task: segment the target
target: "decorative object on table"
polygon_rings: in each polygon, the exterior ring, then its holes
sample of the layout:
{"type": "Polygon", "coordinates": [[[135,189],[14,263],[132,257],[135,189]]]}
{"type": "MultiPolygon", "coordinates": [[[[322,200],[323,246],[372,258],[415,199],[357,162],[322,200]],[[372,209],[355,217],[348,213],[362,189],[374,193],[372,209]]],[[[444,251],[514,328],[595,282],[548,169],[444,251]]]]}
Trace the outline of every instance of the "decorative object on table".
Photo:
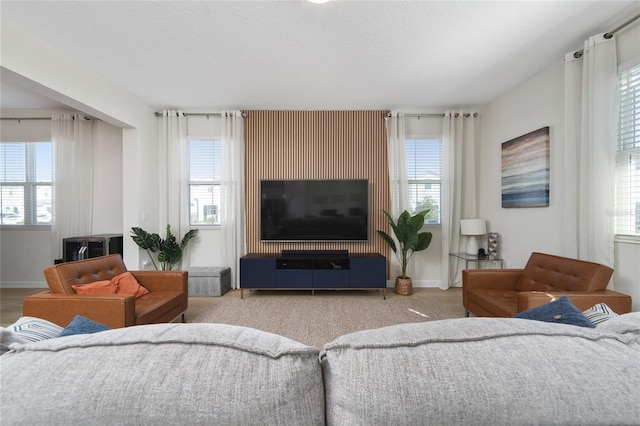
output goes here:
{"type": "Polygon", "coordinates": [[[132,227],[132,238],[139,247],[146,250],[156,270],[158,270],[158,266],[152,254],[157,252],[157,260],[161,267],[161,270],[172,270],[176,264],[178,264],[182,258],[183,252],[189,241],[197,235],[198,229],[189,230],[184,236],[179,245],[171,230],[170,224],[166,226],[166,235],[164,240],[156,233],[151,234],[138,227],[132,227]]]}
{"type": "Polygon", "coordinates": [[[431,211],[427,209],[417,213],[413,216],[406,210],[399,216],[396,222],[387,211],[383,210],[396,239],[399,244],[399,248],[396,244],[396,241],[388,234],[381,230],[377,230],[378,234],[385,240],[400,261],[402,274],[396,278],[395,287],[395,292],[402,295],[410,295],[412,292],[412,283],[411,278],[406,276],[406,269],[409,262],[414,253],[420,251],[425,250],[430,245],[432,238],[432,232],[420,232],[424,224],[425,216],[431,211]]]}
{"type": "Polygon", "coordinates": [[[503,143],[501,151],[502,161],[502,208],[545,207],[549,207],[549,194],[550,150],[549,127],[545,127],[503,143]]]}
{"type": "Polygon", "coordinates": [[[495,259],[499,257],[499,234],[497,233],[492,232],[488,234],[488,255],[489,259],[495,259]]]}
{"type": "Polygon", "coordinates": [[[461,235],[469,237],[466,248],[466,254],[473,255],[478,255],[479,251],[478,241],[475,237],[484,235],[487,233],[486,226],[486,221],[483,219],[461,219],[460,222],[461,231],[461,235]]]}

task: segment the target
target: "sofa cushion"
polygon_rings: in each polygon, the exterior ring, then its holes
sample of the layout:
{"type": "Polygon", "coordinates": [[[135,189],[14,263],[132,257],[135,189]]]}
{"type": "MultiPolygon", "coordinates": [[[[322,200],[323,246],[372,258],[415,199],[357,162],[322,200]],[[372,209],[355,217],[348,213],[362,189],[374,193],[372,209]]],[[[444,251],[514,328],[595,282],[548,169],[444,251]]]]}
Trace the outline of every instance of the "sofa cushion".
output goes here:
{"type": "Polygon", "coordinates": [[[58,337],[61,337],[79,334],[89,334],[109,330],[110,328],[103,324],[94,321],[80,315],[76,315],[69,325],[67,325],[58,337]]]}
{"type": "Polygon", "coordinates": [[[116,329],[94,334],[72,336],[24,345],[0,358],[2,364],[0,417],[4,424],[50,424],[53,418],[56,424],[194,424],[249,425],[279,424],[284,425],[324,425],[324,393],[320,366],[318,360],[319,350],[280,336],[248,328],[219,324],[157,324],[116,329]]]}
{"type": "Polygon", "coordinates": [[[103,280],[85,284],[76,284],[72,285],[73,290],[78,294],[85,295],[112,294],[116,294],[118,291],[118,286],[109,280],[103,280]]]}
{"type": "Polygon", "coordinates": [[[504,425],[523,424],[593,424],[595,418],[599,424],[634,424],[640,416],[640,320],[635,324],[635,332],[621,334],[593,329],[508,318],[485,318],[475,317],[394,326],[344,335],[325,346],[321,360],[325,380],[327,425],[352,424],[442,424],[504,425]]]}
{"type": "Polygon", "coordinates": [[[534,308],[529,309],[514,315],[514,318],[526,319],[553,323],[574,325],[583,327],[594,328],[595,326],[582,312],[573,305],[567,296],[562,296],[556,300],[534,308]]]}
{"type": "Polygon", "coordinates": [[[149,293],[149,291],[139,283],[133,275],[129,272],[125,272],[116,276],[111,279],[111,283],[117,285],[118,291],[116,291],[120,294],[133,294],[137,298],[145,295],[149,293]]]}

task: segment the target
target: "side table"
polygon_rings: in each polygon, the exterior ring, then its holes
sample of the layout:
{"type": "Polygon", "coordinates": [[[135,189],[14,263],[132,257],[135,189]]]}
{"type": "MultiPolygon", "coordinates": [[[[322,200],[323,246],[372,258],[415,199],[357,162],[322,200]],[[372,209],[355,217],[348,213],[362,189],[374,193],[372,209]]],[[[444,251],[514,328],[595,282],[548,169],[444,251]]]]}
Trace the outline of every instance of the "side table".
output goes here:
{"type": "Polygon", "coordinates": [[[503,269],[503,264],[504,260],[500,258],[494,258],[492,259],[488,257],[480,258],[475,255],[471,255],[464,253],[449,253],[450,257],[461,259],[465,262],[465,269],[503,269]]]}

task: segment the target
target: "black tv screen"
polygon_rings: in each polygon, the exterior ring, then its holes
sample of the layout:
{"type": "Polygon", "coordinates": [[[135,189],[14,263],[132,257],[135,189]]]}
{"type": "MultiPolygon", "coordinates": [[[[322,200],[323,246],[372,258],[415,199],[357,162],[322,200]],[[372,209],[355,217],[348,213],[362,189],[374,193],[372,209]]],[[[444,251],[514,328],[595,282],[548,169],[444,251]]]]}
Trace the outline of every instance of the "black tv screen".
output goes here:
{"type": "Polygon", "coordinates": [[[264,180],[260,182],[261,210],[261,225],[260,232],[262,241],[368,241],[369,233],[368,212],[369,208],[369,189],[368,180],[360,179],[358,180],[264,180]]]}

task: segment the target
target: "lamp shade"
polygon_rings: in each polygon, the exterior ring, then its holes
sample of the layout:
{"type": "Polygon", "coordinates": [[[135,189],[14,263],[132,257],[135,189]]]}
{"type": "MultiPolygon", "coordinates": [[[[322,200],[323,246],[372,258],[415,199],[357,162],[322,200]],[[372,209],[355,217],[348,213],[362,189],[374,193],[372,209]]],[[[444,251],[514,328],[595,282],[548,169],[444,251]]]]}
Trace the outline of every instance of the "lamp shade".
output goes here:
{"type": "Polygon", "coordinates": [[[461,229],[461,234],[469,236],[481,235],[485,235],[487,233],[486,226],[486,221],[483,219],[463,219],[460,221],[461,229]]]}

